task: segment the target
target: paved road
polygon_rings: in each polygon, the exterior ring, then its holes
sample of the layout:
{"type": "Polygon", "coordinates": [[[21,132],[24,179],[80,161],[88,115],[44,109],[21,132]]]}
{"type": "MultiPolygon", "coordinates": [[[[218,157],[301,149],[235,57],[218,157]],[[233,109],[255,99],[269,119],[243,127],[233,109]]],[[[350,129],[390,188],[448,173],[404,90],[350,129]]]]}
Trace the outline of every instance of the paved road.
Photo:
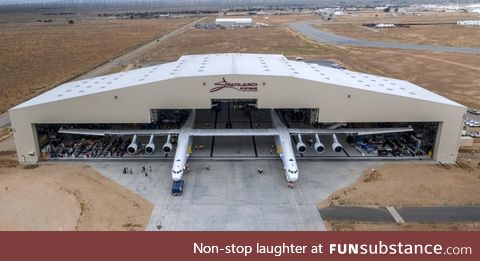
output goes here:
{"type": "Polygon", "coordinates": [[[309,23],[289,23],[287,26],[308,38],[315,41],[330,44],[369,47],[396,49],[402,49],[417,50],[439,52],[452,52],[472,54],[480,54],[480,48],[451,47],[449,46],[422,45],[414,44],[392,43],[388,42],[372,41],[349,38],[320,30],[309,23]]]}
{"type": "Polygon", "coordinates": [[[480,206],[442,206],[440,207],[409,207],[397,208],[397,212],[401,215],[406,222],[428,223],[433,222],[476,222],[480,221],[480,206]]]}
{"type": "Polygon", "coordinates": [[[353,220],[358,221],[384,222],[395,222],[395,220],[389,213],[386,208],[381,208],[359,207],[346,207],[334,206],[330,206],[325,208],[320,209],[321,215],[324,220],[334,220],[349,221],[353,220]]]}
{"type": "Polygon", "coordinates": [[[78,80],[85,79],[99,76],[107,74],[111,72],[114,67],[123,65],[127,65],[133,61],[139,55],[152,49],[163,43],[174,36],[187,30],[194,25],[206,19],[206,17],[197,20],[193,22],[178,28],[166,34],[161,37],[143,45],[110,61],[83,75],[76,79],[78,80]]]}
{"type": "MultiPolygon", "coordinates": [[[[480,221],[480,206],[476,205],[474,206],[451,206],[429,207],[397,207],[396,210],[405,222],[427,223],[446,222],[476,222],[480,221]]],[[[395,222],[394,218],[389,213],[386,208],[372,208],[364,207],[342,206],[330,206],[319,210],[321,215],[325,220],[360,221],[383,222],[395,222]]]]}

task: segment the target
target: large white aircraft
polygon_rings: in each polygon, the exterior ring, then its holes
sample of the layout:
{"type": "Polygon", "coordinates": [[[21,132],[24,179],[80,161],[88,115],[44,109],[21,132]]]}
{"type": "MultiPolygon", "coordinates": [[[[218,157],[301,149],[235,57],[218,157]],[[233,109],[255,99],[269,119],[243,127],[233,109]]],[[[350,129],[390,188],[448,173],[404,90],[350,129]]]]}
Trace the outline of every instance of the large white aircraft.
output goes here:
{"type": "Polygon", "coordinates": [[[275,111],[271,109],[272,128],[256,129],[195,129],[194,125],[196,112],[193,109],[187,120],[181,129],[161,130],[119,130],[97,129],[60,129],[58,133],[94,136],[119,135],[133,135],[132,142],[127,148],[127,153],[134,154],[138,152],[137,136],[149,136],[149,142],[145,147],[145,153],[152,154],[155,150],[155,146],[153,141],[156,136],[167,136],[166,141],[162,148],[165,153],[169,153],[174,149],[171,140],[172,136],[177,137],[177,143],[174,160],[171,171],[172,179],[175,181],[181,180],[184,173],[189,156],[192,152],[192,141],[193,137],[234,136],[273,136],[275,140],[277,152],[281,159],[283,164],[285,177],[289,187],[293,187],[294,182],[299,178],[299,172],[292,144],[291,135],[296,136],[298,140],[296,144],[296,148],[299,153],[306,153],[307,147],[302,140],[302,135],[308,134],[315,135],[315,139],[314,148],[317,153],[323,153],[326,149],[320,139],[319,135],[332,135],[333,142],[332,147],[333,151],[339,153],[343,151],[343,147],[337,139],[336,134],[361,135],[382,134],[414,131],[412,127],[386,128],[341,128],[342,124],[337,124],[333,125],[329,128],[314,128],[308,129],[296,128],[287,128],[280,119],[275,111]]]}

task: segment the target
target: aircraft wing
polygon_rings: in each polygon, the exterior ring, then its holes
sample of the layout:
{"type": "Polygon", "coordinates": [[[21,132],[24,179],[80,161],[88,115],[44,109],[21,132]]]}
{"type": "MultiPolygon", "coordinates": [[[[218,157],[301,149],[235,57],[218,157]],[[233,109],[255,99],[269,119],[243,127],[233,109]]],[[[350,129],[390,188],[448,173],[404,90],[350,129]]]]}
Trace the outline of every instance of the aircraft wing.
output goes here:
{"type": "Polygon", "coordinates": [[[278,134],[277,130],[273,128],[269,128],[267,129],[192,129],[191,131],[191,135],[194,136],[274,136],[278,134]]]}
{"type": "Polygon", "coordinates": [[[61,128],[57,133],[69,134],[73,134],[89,136],[104,136],[127,135],[148,136],[152,135],[161,136],[172,134],[177,134],[181,131],[177,129],[165,129],[157,130],[159,129],[145,130],[126,130],[104,129],[67,129],[61,128]]]}
{"type": "Polygon", "coordinates": [[[350,128],[328,129],[289,129],[290,134],[346,134],[363,135],[382,134],[393,133],[408,132],[413,131],[413,127],[401,127],[397,128],[350,128]]]}
{"type": "MultiPolygon", "coordinates": [[[[163,136],[171,134],[179,134],[181,130],[177,129],[160,130],[156,129],[148,130],[126,130],[104,129],[67,129],[61,128],[58,133],[69,134],[73,134],[89,136],[104,136],[127,135],[148,136],[152,135],[159,136],[163,136]]],[[[380,134],[406,132],[413,131],[413,128],[409,127],[405,127],[401,128],[350,128],[328,129],[288,129],[290,134],[346,134],[363,135],[380,134]]],[[[217,136],[274,136],[279,134],[276,128],[268,128],[266,129],[191,129],[189,135],[198,137],[202,136],[206,137],[217,136]]]]}

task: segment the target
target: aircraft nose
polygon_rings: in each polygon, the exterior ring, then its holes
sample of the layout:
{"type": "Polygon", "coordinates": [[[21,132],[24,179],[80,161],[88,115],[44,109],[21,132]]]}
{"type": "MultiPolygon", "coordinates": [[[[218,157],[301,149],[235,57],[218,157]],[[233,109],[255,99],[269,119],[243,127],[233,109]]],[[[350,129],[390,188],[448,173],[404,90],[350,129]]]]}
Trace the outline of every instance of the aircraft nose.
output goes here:
{"type": "Polygon", "coordinates": [[[175,181],[177,181],[181,179],[183,174],[183,171],[180,169],[173,168],[171,173],[172,175],[172,179],[175,181]]]}
{"type": "Polygon", "coordinates": [[[175,181],[177,181],[181,179],[181,175],[177,173],[172,172],[172,179],[175,181]]]}

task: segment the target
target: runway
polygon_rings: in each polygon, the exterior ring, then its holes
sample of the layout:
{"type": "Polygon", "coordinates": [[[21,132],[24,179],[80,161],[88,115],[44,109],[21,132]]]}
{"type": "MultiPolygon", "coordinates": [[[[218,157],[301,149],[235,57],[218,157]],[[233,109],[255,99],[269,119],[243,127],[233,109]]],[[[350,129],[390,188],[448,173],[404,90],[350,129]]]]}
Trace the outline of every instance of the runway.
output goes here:
{"type": "Polygon", "coordinates": [[[351,38],[323,31],[315,27],[310,23],[300,22],[302,23],[291,23],[287,24],[288,27],[295,31],[312,40],[323,43],[335,45],[343,45],[352,46],[371,47],[393,49],[399,49],[416,50],[438,52],[450,52],[472,54],[480,54],[480,48],[453,47],[449,46],[424,45],[414,44],[392,43],[388,42],[372,41],[351,38]]]}

